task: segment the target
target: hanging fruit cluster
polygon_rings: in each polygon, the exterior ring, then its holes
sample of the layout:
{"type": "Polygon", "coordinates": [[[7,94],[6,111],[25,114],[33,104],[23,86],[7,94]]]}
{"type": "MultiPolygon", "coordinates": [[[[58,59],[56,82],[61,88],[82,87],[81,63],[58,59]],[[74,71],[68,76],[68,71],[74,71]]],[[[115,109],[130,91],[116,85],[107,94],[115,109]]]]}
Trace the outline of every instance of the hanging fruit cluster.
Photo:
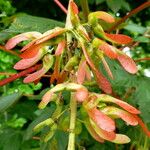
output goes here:
{"type": "Polygon", "coordinates": [[[115,19],[108,13],[101,11],[94,12],[89,14],[87,23],[82,24],[78,15],[78,8],[74,2],[70,0],[69,3],[67,18],[65,28],[61,28],[57,27],[42,34],[38,32],[31,32],[23,33],[12,38],[6,43],[5,48],[9,50],[14,48],[19,43],[26,40],[30,41],[27,45],[22,48],[20,56],[21,60],[15,64],[14,68],[17,70],[24,70],[36,64],[42,63],[40,69],[24,78],[24,83],[34,82],[38,82],[43,75],[47,73],[51,74],[50,83],[54,85],[43,97],[39,105],[40,110],[41,109],[45,108],[50,101],[55,101],[57,105],[57,110],[54,116],[42,122],[35,127],[35,131],[40,131],[45,126],[50,126],[50,132],[45,136],[45,142],[52,138],[58,126],[54,119],[59,119],[60,115],[63,111],[63,105],[61,102],[61,93],[66,90],[71,92],[74,96],[74,100],[78,102],[84,123],[91,136],[96,140],[100,142],[107,140],[112,142],[122,144],[127,143],[131,140],[125,135],[115,133],[116,126],[115,125],[115,119],[120,118],[130,125],[135,126],[139,124],[143,127],[148,136],[150,136],[149,132],[137,115],[141,112],[125,102],[107,95],[112,93],[112,88],[109,81],[98,68],[101,61],[109,77],[113,79],[113,75],[110,68],[105,59],[106,57],[117,60],[127,72],[134,74],[138,71],[136,65],[132,59],[116,47],[127,44],[133,41],[130,37],[120,34],[110,34],[105,32],[100,24],[100,20],[109,23],[115,22],[115,19]],[[90,92],[83,84],[87,82],[95,81],[99,87],[105,94],[101,94],[90,92]]]}

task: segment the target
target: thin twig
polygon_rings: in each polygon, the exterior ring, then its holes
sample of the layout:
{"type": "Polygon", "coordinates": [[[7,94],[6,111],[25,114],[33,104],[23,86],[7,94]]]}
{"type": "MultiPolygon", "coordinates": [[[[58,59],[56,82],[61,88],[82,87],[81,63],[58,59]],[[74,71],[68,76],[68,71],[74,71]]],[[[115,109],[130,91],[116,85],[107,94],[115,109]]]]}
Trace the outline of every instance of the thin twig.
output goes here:
{"type": "Polygon", "coordinates": [[[0,45],[0,50],[2,50],[9,53],[17,56],[20,57],[19,54],[14,51],[5,49],[5,47],[0,45]]]}
{"type": "Polygon", "coordinates": [[[84,17],[85,22],[89,21],[88,20],[89,8],[88,4],[88,0],[80,0],[80,2],[82,10],[84,17]]]}
{"type": "Polygon", "coordinates": [[[4,72],[0,72],[0,75],[6,75],[11,76],[15,74],[15,73],[4,72]]]}
{"type": "Polygon", "coordinates": [[[0,81],[0,86],[6,85],[7,84],[23,76],[25,76],[25,75],[30,73],[38,69],[38,67],[39,69],[41,65],[36,65],[33,67],[31,67],[25,70],[20,72],[20,73],[15,74],[10,77],[7,78],[0,81]]]}
{"type": "Polygon", "coordinates": [[[30,97],[36,97],[36,95],[30,94],[23,94],[23,96],[30,97]]]}
{"type": "Polygon", "coordinates": [[[70,122],[69,131],[70,131],[69,135],[69,139],[68,146],[67,150],[75,150],[75,133],[74,133],[76,121],[77,105],[76,99],[74,99],[74,95],[71,95],[70,104],[70,111],[71,109],[70,114],[70,122]]]}
{"type": "Polygon", "coordinates": [[[68,13],[67,9],[65,8],[59,0],[54,0],[55,3],[59,6],[62,11],[66,14],[68,13]]]}
{"type": "Polygon", "coordinates": [[[143,58],[136,59],[133,61],[138,62],[143,61],[150,60],[150,57],[147,57],[143,58]]]}
{"type": "Polygon", "coordinates": [[[129,13],[117,22],[109,29],[108,28],[108,32],[110,32],[117,28],[118,26],[130,17],[144,9],[150,6],[150,1],[148,1],[144,3],[138,7],[129,12],[129,13]]]}
{"type": "Polygon", "coordinates": [[[40,140],[40,137],[37,137],[35,136],[31,138],[34,140],[40,140]]]}
{"type": "MultiPolygon", "coordinates": [[[[16,74],[17,73],[4,72],[0,72],[0,75],[4,75],[11,76],[16,74]]],[[[52,76],[50,75],[46,74],[42,76],[42,78],[46,77],[44,78],[50,78],[52,76]]],[[[29,74],[25,74],[27,75],[23,75],[26,76],[31,75],[29,74]]]]}

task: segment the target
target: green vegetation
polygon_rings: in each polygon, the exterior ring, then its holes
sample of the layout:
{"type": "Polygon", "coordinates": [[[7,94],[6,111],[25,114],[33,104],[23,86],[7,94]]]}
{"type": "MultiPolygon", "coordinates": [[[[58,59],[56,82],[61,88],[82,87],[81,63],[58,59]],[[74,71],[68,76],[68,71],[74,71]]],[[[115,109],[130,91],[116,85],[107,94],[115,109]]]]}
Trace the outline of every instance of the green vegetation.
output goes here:
{"type": "MultiPolygon", "coordinates": [[[[62,109],[61,107],[61,103],[55,104],[57,103],[51,102],[44,110],[39,110],[38,107],[43,95],[49,90],[49,78],[45,77],[42,78],[38,84],[32,83],[26,84],[22,82],[24,77],[0,87],[0,150],[65,150],[68,142],[68,134],[70,110],[68,108],[70,93],[67,91],[63,91],[62,96],[63,102],[64,104],[62,109]],[[44,137],[48,133],[52,134],[52,129],[50,133],[48,128],[45,127],[41,132],[36,134],[33,130],[36,125],[51,117],[54,118],[54,113],[57,117],[60,109],[64,111],[60,117],[58,128],[55,133],[53,138],[52,138],[47,142],[43,142],[44,137]]],[[[130,36],[135,41],[126,46],[122,46],[123,51],[132,58],[136,62],[138,69],[138,73],[132,75],[126,72],[116,60],[106,59],[114,77],[114,80],[110,79],[111,84],[114,92],[114,96],[118,97],[139,109],[141,112],[140,116],[149,128],[150,124],[150,112],[149,108],[150,104],[150,57],[150,9],[146,8],[138,13],[133,15],[115,29],[112,33],[120,33],[130,36]]],[[[43,33],[58,26],[60,27],[64,27],[66,14],[51,0],[23,0],[19,1],[15,0],[0,0],[0,70],[0,81],[18,72],[13,68],[14,64],[20,60],[20,58],[12,53],[15,52],[20,55],[19,49],[28,43],[28,41],[20,43],[14,50],[6,51],[3,47],[8,39],[20,33],[32,31],[37,31],[43,33]]],[[[130,143],[123,145],[118,145],[110,142],[100,143],[95,141],[88,132],[83,124],[81,112],[77,113],[78,118],[76,125],[75,133],[77,134],[76,139],[76,149],[81,150],[85,149],[90,150],[109,150],[107,149],[116,150],[146,150],[150,149],[150,140],[139,126],[134,127],[128,126],[121,120],[117,120],[116,124],[118,132],[125,134],[130,137],[131,141],[130,143]]],[[[93,0],[89,0],[89,5],[90,11],[105,11],[118,19],[123,17],[130,11],[144,3],[146,1],[118,0],[93,0]]],[[[87,83],[86,87],[87,87],[89,91],[100,93],[99,87],[92,82],[92,86],[87,83]]],[[[101,23],[103,28],[107,31],[110,29],[110,25],[106,24],[102,21],[101,23]]],[[[107,73],[104,69],[102,64],[98,63],[100,69],[106,77],[108,77],[107,73]]],[[[61,3],[67,8],[68,0],[62,0],[61,3]]],[[[76,0],[77,5],[79,6],[79,10],[81,10],[80,0],[76,0]]],[[[84,15],[81,11],[78,16],[83,20],[84,15]]],[[[55,123],[57,125],[57,119],[55,123]]]]}

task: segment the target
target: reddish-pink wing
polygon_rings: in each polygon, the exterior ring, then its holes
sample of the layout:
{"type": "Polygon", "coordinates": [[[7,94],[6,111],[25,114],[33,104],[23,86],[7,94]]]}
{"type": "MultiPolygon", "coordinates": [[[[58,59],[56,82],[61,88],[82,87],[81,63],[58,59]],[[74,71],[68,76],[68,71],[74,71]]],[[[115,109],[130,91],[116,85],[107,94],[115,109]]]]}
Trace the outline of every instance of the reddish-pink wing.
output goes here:
{"type": "Polygon", "coordinates": [[[56,56],[61,55],[64,49],[66,44],[65,40],[61,41],[58,45],[56,50],[55,53],[56,56]]]}
{"type": "Polygon", "coordinates": [[[118,53],[118,57],[117,58],[120,63],[125,70],[130,73],[133,74],[137,73],[138,70],[136,65],[134,61],[128,56],[122,53],[118,53]]]}
{"type": "Polygon", "coordinates": [[[112,59],[116,59],[117,57],[117,52],[116,52],[114,47],[104,42],[99,46],[99,49],[103,51],[106,56],[112,59]]]}
{"type": "Polygon", "coordinates": [[[88,113],[91,119],[95,122],[98,127],[106,131],[110,132],[115,130],[115,122],[109,117],[100,111],[96,108],[94,108],[90,110],[89,109],[88,113]]]}
{"type": "Polygon", "coordinates": [[[77,74],[77,81],[80,85],[81,84],[84,82],[86,73],[86,61],[81,61],[79,65],[78,71],[77,74]]]}
{"type": "Polygon", "coordinates": [[[41,68],[41,69],[27,76],[23,81],[24,83],[28,83],[32,82],[36,80],[44,75],[46,70],[43,68],[41,68]]]}
{"type": "Polygon", "coordinates": [[[105,36],[111,40],[113,42],[120,44],[127,44],[132,42],[132,38],[131,38],[128,36],[120,34],[111,34],[105,33],[105,36]]]}
{"type": "Polygon", "coordinates": [[[106,22],[111,23],[115,22],[115,20],[111,15],[107,13],[102,11],[98,11],[97,13],[96,11],[96,17],[99,19],[101,19],[105,21],[106,22]]]}
{"type": "Polygon", "coordinates": [[[72,1],[71,0],[70,5],[72,10],[74,14],[78,14],[79,12],[77,5],[72,1]]]}

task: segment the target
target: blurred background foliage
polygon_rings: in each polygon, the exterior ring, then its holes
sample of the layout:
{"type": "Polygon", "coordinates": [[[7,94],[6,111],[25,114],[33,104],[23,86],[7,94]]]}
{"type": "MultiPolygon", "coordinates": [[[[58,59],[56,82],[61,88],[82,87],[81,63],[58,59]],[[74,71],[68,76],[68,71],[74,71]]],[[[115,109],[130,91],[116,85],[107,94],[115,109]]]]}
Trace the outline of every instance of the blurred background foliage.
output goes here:
{"type": "MultiPolygon", "coordinates": [[[[39,122],[49,117],[56,107],[54,104],[50,104],[45,110],[38,110],[37,106],[48,85],[46,83],[49,79],[42,79],[41,82],[36,85],[32,83],[30,84],[26,84],[22,83],[22,79],[17,79],[17,80],[0,88],[1,97],[0,98],[0,150],[65,150],[67,142],[67,133],[60,130],[58,130],[54,138],[47,143],[42,143],[37,137],[33,137],[33,127],[39,122]]],[[[140,58],[150,57],[150,9],[148,8],[128,19],[125,23],[121,24],[115,32],[120,32],[130,36],[135,40],[134,44],[124,47],[123,51],[136,60],[139,70],[138,75],[131,75],[124,71],[117,62],[107,59],[115,78],[114,80],[111,80],[115,93],[125,100],[139,108],[142,111],[141,116],[148,126],[150,123],[150,108],[149,110],[150,102],[150,61],[139,61],[140,58]]],[[[19,33],[36,30],[37,31],[44,32],[56,26],[64,26],[65,18],[66,16],[52,0],[0,0],[0,44],[4,45],[8,38],[19,33]]],[[[126,133],[131,138],[132,142],[126,145],[117,145],[107,142],[104,144],[100,144],[93,140],[86,130],[82,126],[82,130],[77,139],[77,149],[81,150],[85,149],[90,150],[146,150],[150,149],[150,141],[138,127],[125,126],[123,122],[119,121],[117,123],[118,130],[122,133],[126,133]]],[[[108,12],[117,18],[123,17],[125,15],[131,10],[147,1],[144,0],[89,0],[90,11],[102,10],[108,12]]],[[[0,49],[0,80],[1,80],[17,72],[13,68],[13,66],[20,58],[0,49]],[[7,72],[7,76],[3,74],[7,72]]],[[[61,0],[61,1],[67,9],[68,0],[61,0]]],[[[64,99],[68,100],[68,93],[64,93],[64,99]]],[[[100,68],[105,75],[105,72],[100,63],[100,68]]],[[[77,3],[80,9],[80,2],[77,0],[77,3]]],[[[97,90],[97,87],[93,87],[91,90],[97,90]]],[[[19,45],[16,50],[18,52],[19,45]]],[[[79,14],[82,18],[82,13],[79,14]]],[[[107,26],[105,30],[108,30],[107,26]]]]}

